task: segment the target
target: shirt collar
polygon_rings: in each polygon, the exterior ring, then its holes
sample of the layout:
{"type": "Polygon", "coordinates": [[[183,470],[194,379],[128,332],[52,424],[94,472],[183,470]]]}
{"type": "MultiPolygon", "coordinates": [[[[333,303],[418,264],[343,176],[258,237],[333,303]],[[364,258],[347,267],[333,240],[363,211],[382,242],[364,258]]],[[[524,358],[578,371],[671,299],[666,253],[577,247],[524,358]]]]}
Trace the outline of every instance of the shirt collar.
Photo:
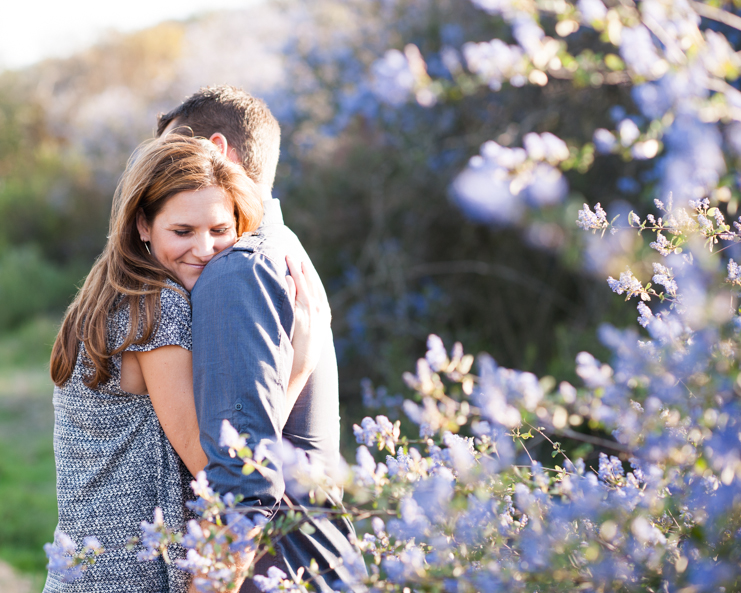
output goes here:
{"type": "Polygon", "coordinates": [[[263,205],[264,213],[261,226],[274,225],[283,225],[284,223],[279,199],[271,198],[263,201],[263,205]]]}

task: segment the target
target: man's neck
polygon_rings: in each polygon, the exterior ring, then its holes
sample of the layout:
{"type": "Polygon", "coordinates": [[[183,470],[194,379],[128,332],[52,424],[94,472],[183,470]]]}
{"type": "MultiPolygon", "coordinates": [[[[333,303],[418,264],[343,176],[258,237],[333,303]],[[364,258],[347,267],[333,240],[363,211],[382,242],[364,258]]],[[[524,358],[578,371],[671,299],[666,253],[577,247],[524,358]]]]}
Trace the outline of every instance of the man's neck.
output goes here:
{"type": "Polygon", "coordinates": [[[261,183],[256,183],[255,185],[259,196],[261,197],[262,201],[266,201],[272,199],[272,189],[270,185],[261,183]]]}

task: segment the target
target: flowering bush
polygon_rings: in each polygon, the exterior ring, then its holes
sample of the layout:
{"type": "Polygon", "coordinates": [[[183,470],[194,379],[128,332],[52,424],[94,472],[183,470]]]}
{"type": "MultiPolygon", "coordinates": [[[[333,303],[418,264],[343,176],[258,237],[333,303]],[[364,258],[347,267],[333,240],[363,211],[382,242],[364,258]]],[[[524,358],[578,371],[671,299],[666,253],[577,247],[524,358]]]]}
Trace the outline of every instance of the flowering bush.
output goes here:
{"type": "MultiPolygon", "coordinates": [[[[354,465],[324,469],[285,442],[279,448],[288,493],[315,506],[297,506],[286,496],[279,519],[268,523],[255,518],[231,496],[212,492],[203,473],[193,482],[201,522],[191,522],[184,533],[169,531],[158,517],[142,526],[142,560],[164,555],[170,542],[183,543],[189,554],[177,566],[192,573],[200,591],[229,590],[235,552],[269,553],[272,541],[293,529],[311,530],[311,515],[351,514],[367,530],[357,542],[359,553],[341,559],[357,578],[351,590],[379,592],[404,591],[738,591],[741,587],[741,384],[739,371],[741,270],[731,252],[741,240],[741,219],[735,222],[734,192],[725,175],[741,130],[741,94],[732,86],[741,71],[741,59],[722,33],[709,27],[709,20],[741,28],[737,15],[707,4],[678,0],[608,3],[592,0],[578,2],[474,0],[475,5],[509,23],[516,45],[497,39],[445,51],[446,76],[432,77],[417,47],[389,51],[370,71],[377,96],[395,106],[411,99],[426,107],[471,87],[544,86],[554,77],[580,84],[630,84],[641,115],[621,117],[614,130],[598,129],[588,145],[574,146],[547,132],[526,134],[519,149],[488,141],[452,183],[451,190],[462,209],[497,224],[515,224],[542,207],[556,207],[569,193],[564,171],[585,169],[604,152],[657,163],[650,186],[657,194],[654,213],[610,218],[600,204],[584,205],[575,222],[579,228],[604,238],[648,235],[652,241],[617,278],[608,277],[608,287],[628,300],[636,298],[639,328],[602,327],[599,338],[612,353],[610,365],[583,351],[575,360],[580,386],[501,367],[487,354],[475,359],[456,343],[449,352],[439,337],[430,335],[426,354],[403,379],[416,395],[400,404],[411,425],[379,414],[353,427],[358,446],[354,465]],[[585,27],[596,32],[606,51],[571,50],[567,39],[585,27]],[[585,442],[599,450],[598,467],[590,467],[563,442],[585,442]],[[531,439],[549,442],[553,462],[546,465],[532,453],[531,439]],[[343,507],[326,507],[344,489],[343,507]]],[[[52,568],[76,576],[97,548],[90,544],[81,552],[61,533],[49,548],[52,568]]],[[[224,421],[221,444],[245,461],[245,472],[263,471],[266,455],[224,421]]],[[[310,566],[293,581],[276,568],[254,580],[265,592],[310,590],[316,566],[310,566]]],[[[363,398],[377,408],[397,401],[365,384],[363,398]]]]}
{"type": "MultiPolygon", "coordinates": [[[[318,505],[328,499],[323,493],[343,486],[346,504],[335,511],[371,519],[371,530],[358,543],[372,569],[366,580],[360,556],[342,559],[359,577],[354,590],[401,591],[406,587],[421,591],[574,591],[738,590],[741,553],[741,410],[738,380],[739,317],[735,309],[738,265],[730,259],[725,270],[705,246],[713,247],[716,239],[741,242],[741,236],[701,199],[690,211],[666,206],[662,216],[650,223],[631,216],[631,226],[619,232],[673,232],[675,248],[664,255],[666,263],[655,263],[653,281],[661,292],[627,272],[618,280],[608,280],[616,293],[638,298],[639,320],[649,335],[605,326],[601,337],[615,354],[611,367],[583,351],[576,360],[582,387],[500,367],[488,355],[479,356],[477,374],[470,372],[475,359],[457,343],[449,354],[438,336],[429,337],[427,354],[404,379],[418,396],[402,405],[419,432],[402,436],[399,425],[380,415],[353,427],[358,444],[355,466],[324,469],[284,442],[280,451],[288,492],[318,505]],[[587,467],[582,459],[569,458],[557,438],[589,441],[601,448],[598,467],[587,467]],[[547,468],[529,455],[528,440],[538,434],[552,445],[555,465],[547,468]]],[[[188,550],[187,558],[175,563],[193,574],[200,591],[226,590],[233,577],[233,553],[247,551],[266,554],[272,540],[292,529],[309,527],[311,513],[327,514],[327,507],[294,507],[286,497],[283,516],[272,524],[246,518],[233,496],[213,493],[202,473],[192,484],[198,500],[192,507],[205,522],[191,521],[184,535],[165,529],[161,517],[142,525],[142,561],[166,554],[167,544],[180,541],[188,550]]],[[[100,552],[90,541],[81,555],[62,533],[49,549],[52,570],[67,570],[70,578],[80,574],[87,550],[100,552]]],[[[261,471],[263,459],[225,420],[220,443],[245,461],[245,471],[261,471]]],[[[312,567],[295,583],[276,570],[255,580],[263,592],[311,590],[312,567]]]]}

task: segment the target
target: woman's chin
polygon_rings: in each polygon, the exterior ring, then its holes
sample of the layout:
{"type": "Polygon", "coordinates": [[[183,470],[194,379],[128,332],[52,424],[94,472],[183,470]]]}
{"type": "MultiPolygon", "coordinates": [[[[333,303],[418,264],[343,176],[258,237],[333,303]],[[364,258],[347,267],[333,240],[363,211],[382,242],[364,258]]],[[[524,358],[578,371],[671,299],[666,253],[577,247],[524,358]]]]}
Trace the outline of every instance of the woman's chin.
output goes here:
{"type": "Polygon", "coordinates": [[[176,276],[178,283],[182,285],[186,290],[190,292],[192,290],[200,276],[200,272],[196,274],[191,273],[186,276],[184,275],[178,275],[176,276]]]}

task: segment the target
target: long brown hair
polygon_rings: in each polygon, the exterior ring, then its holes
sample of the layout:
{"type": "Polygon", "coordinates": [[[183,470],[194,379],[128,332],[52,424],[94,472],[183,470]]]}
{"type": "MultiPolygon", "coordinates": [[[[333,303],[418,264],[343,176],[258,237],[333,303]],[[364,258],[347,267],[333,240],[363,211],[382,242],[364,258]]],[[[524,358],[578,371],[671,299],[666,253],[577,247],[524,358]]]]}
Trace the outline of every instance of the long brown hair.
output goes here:
{"type": "Polygon", "coordinates": [[[62,386],[73,374],[81,342],[85,344],[87,373],[83,381],[92,389],[110,378],[109,359],[131,345],[146,343],[154,332],[159,314],[160,292],[166,285],[166,279],[179,281],[147,252],[136,228],[137,213],[141,210],[150,225],[171,196],[180,192],[196,190],[211,186],[220,187],[233,200],[237,234],[252,231],[259,226],[263,213],[262,202],[253,183],[240,166],[228,161],[212,143],[202,139],[169,134],[162,138],[148,141],[138,147],[130,159],[114,195],[107,243],[66,314],[52,350],[51,361],[51,377],[56,385],[62,386]],[[110,353],[107,347],[107,328],[109,316],[115,306],[128,306],[131,322],[128,335],[122,344],[110,353]]]}

